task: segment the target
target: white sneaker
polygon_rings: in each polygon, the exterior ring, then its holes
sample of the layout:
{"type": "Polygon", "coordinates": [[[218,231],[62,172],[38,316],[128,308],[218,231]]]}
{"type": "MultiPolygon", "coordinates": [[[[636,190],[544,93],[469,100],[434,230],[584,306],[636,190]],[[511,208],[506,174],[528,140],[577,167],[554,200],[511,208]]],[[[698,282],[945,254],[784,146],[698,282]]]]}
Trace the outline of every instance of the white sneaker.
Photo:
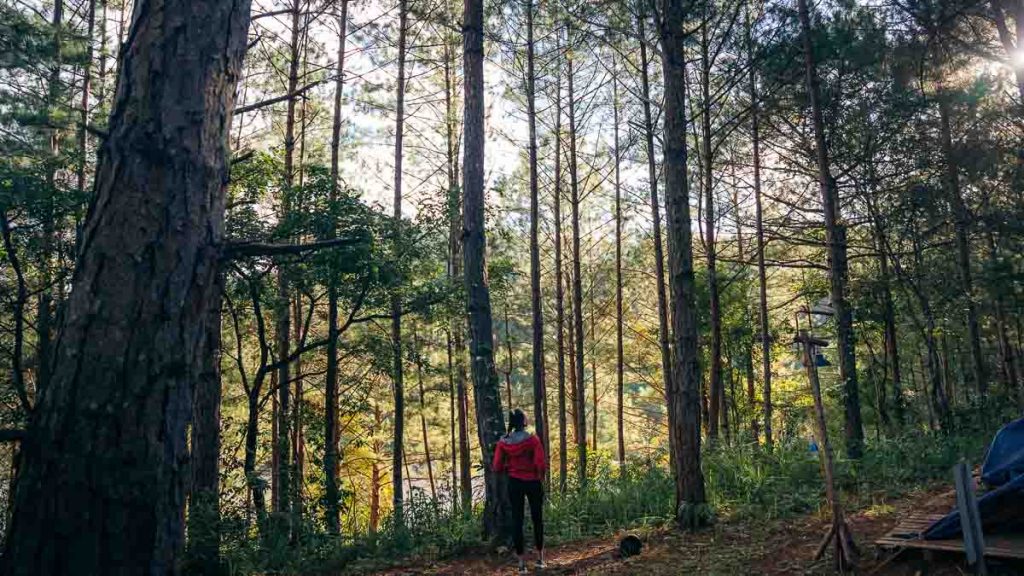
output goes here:
{"type": "Polygon", "coordinates": [[[539,570],[541,570],[547,568],[547,566],[543,559],[538,559],[535,564],[535,567],[539,570]]]}

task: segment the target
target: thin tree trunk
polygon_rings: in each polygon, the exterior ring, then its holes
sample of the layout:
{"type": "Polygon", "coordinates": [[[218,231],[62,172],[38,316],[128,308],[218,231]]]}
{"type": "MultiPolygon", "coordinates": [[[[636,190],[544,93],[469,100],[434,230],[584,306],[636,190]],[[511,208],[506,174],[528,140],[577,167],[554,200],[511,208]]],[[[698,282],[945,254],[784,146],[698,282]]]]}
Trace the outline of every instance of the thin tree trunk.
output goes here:
{"type": "Polygon", "coordinates": [[[979,322],[974,297],[974,290],[970,251],[969,230],[969,214],[960,189],[958,165],[953,147],[951,128],[951,111],[948,94],[940,93],[937,99],[939,104],[941,145],[945,164],[945,180],[946,192],[953,212],[957,263],[960,274],[960,281],[966,306],[966,317],[972,364],[972,373],[978,393],[983,399],[986,395],[988,386],[985,362],[982,354],[979,322]]]}
{"type": "Polygon", "coordinates": [[[596,308],[594,300],[594,291],[592,286],[589,292],[589,309],[590,329],[591,351],[590,355],[591,373],[592,396],[591,441],[591,449],[597,452],[598,420],[598,404],[599,400],[597,391],[598,385],[596,362],[597,348],[595,312],[596,308]]]}
{"type": "MultiPolygon", "coordinates": [[[[457,121],[454,100],[456,96],[453,76],[454,56],[450,41],[446,39],[444,55],[447,169],[449,200],[449,277],[454,282],[462,282],[462,226],[460,209],[461,205],[458,181],[458,146],[457,121]]],[[[457,400],[459,487],[461,505],[463,512],[469,512],[472,504],[471,468],[468,423],[468,401],[466,385],[467,376],[465,363],[466,353],[463,335],[465,320],[460,314],[451,320],[450,328],[455,370],[454,375],[457,400]]]]}
{"type": "MultiPolygon", "coordinates": [[[[339,519],[341,495],[338,476],[339,468],[338,441],[338,347],[339,331],[338,320],[339,306],[338,289],[333,278],[328,287],[328,329],[327,360],[325,380],[325,453],[323,464],[325,480],[325,523],[330,534],[338,534],[340,529],[339,519]]],[[[330,199],[332,204],[337,203],[340,174],[340,154],[345,54],[346,49],[348,0],[340,0],[338,20],[338,48],[336,60],[334,105],[330,153],[331,157],[330,174],[331,178],[330,199]]],[[[332,221],[329,231],[329,239],[337,236],[337,223],[332,221]]]]}
{"type": "Polygon", "coordinates": [[[88,132],[86,128],[89,124],[90,110],[91,80],[92,65],[94,57],[93,40],[95,24],[96,0],[89,0],[87,9],[86,54],[83,69],[82,92],[80,102],[80,124],[78,132],[78,144],[80,156],[76,175],[77,189],[80,194],[84,193],[85,189],[88,142],[88,132]]]}
{"type": "MultiPolygon", "coordinates": [[[[759,442],[760,430],[757,414],[757,405],[753,359],[753,342],[748,340],[739,343],[742,349],[744,373],[746,384],[746,397],[751,416],[750,428],[755,444],[759,442]]],[[[734,215],[736,223],[736,234],[737,256],[745,270],[749,270],[746,257],[738,188],[734,188],[732,195],[734,215]]],[[[748,326],[751,321],[750,307],[746,300],[749,294],[744,293],[744,321],[748,326]]],[[[737,434],[740,426],[734,390],[734,411],[737,411],[736,424],[737,434]]]]}
{"type": "Polygon", "coordinates": [[[534,30],[534,11],[533,0],[526,0],[525,7],[527,19],[527,69],[526,74],[528,127],[529,131],[528,154],[530,189],[530,258],[532,321],[532,371],[535,432],[545,448],[545,456],[549,459],[549,446],[546,403],[547,395],[544,355],[544,326],[541,285],[541,270],[539,236],[540,215],[539,210],[539,189],[537,147],[534,30]]]}
{"type": "MultiPolygon", "coordinates": [[[[404,396],[402,338],[402,304],[397,289],[391,298],[393,366],[394,420],[392,479],[394,519],[400,528],[404,523],[404,500],[402,478],[402,454],[404,438],[404,396]]],[[[399,0],[398,72],[396,102],[396,125],[394,155],[394,252],[397,256],[401,252],[402,206],[402,169],[405,111],[406,70],[407,0],[399,0]]]]}
{"type": "Polygon", "coordinates": [[[450,331],[446,331],[447,372],[448,370],[449,392],[450,430],[450,449],[451,493],[453,511],[460,501],[455,496],[458,489],[458,456],[457,431],[458,427],[457,420],[457,393],[455,384],[452,342],[450,331]]]}
{"type": "Polygon", "coordinates": [[[100,37],[99,58],[99,63],[97,79],[97,104],[101,109],[106,100],[106,75],[107,69],[106,65],[107,55],[107,16],[108,0],[100,0],[101,9],[100,16],[100,26],[99,33],[100,37]]]}
{"type": "Polygon", "coordinates": [[[898,343],[895,320],[895,311],[890,281],[889,263],[884,247],[885,243],[882,225],[880,221],[875,224],[878,249],[879,274],[883,292],[884,340],[887,364],[892,382],[892,404],[898,426],[902,427],[905,419],[898,343]]]}
{"type": "Polygon", "coordinates": [[[710,333],[709,412],[708,416],[709,426],[708,434],[710,443],[718,438],[720,422],[727,426],[727,413],[723,407],[724,390],[722,380],[722,351],[721,304],[717,270],[717,255],[715,233],[716,224],[714,190],[714,155],[712,139],[710,89],[711,59],[708,33],[709,17],[705,12],[701,32],[701,70],[700,74],[701,96],[701,147],[702,179],[704,203],[705,248],[709,296],[710,333]]]}
{"type": "MultiPolygon", "coordinates": [[[[559,445],[559,491],[565,493],[567,480],[567,450],[566,377],[565,354],[565,313],[564,299],[562,219],[561,207],[562,199],[562,169],[561,165],[562,145],[561,122],[562,115],[561,106],[561,80],[560,67],[558,67],[555,90],[555,105],[554,196],[553,202],[555,270],[556,312],[556,345],[558,392],[559,445]]],[[[560,45],[555,51],[560,53],[560,45]]]]}
{"type": "Polygon", "coordinates": [[[224,280],[222,274],[218,274],[213,293],[208,306],[206,345],[202,360],[202,369],[196,381],[193,423],[191,430],[191,486],[188,511],[188,532],[190,555],[204,571],[213,572],[219,563],[220,524],[219,491],[221,432],[221,305],[224,280]]]}
{"type": "Polygon", "coordinates": [[[687,172],[685,69],[685,27],[687,3],[683,0],[666,0],[660,29],[665,83],[664,132],[666,195],[668,216],[670,285],[672,313],[671,317],[673,348],[672,377],[667,390],[671,447],[675,454],[672,462],[676,496],[676,521],[684,528],[693,528],[706,522],[704,510],[706,499],[703,475],[701,469],[699,376],[695,295],[696,289],[693,265],[692,239],[687,172]]]}
{"type": "Polygon", "coordinates": [[[504,322],[505,334],[504,341],[506,349],[506,361],[505,380],[507,399],[507,404],[511,410],[514,406],[512,392],[511,379],[513,368],[513,359],[509,323],[508,304],[506,299],[504,307],[504,322]]]}
{"type": "MultiPolygon", "coordinates": [[[[39,249],[39,273],[42,286],[37,303],[36,326],[37,339],[36,346],[36,391],[39,395],[48,387],[51,373],[52,363],[51,359],[53,322],[53,288],[54,280],[51,260],[55,241],[55,206],[56,182],[58,159],[60,152],[60,133],[56,126],[56,120],[48,118],[49,123],[55,126],[49,130],[50,154],[53,165],[46,173],[48,192],[43,200],[42,233],[41,245],[39,249]]],[[[61,78],[64,4],[64,0],[56,0],[52,16],[53,38],[53,64],[48,81],[46,102],[48,110],[57,110],[61,89],[61,78]]]]}
{"type": "Polygon", "coordinates": [[[95,574],[114,576],[175,574],[184,538],[184,503],[189,481],[187,431],[192,419],[193,384],[203,370],[210,302],[214,294],[224,216],[223,187],[228,175],[227,133],[244,52],[250,5],[244,0],[234,4],[204,1],[155,0],[133,22],[126,66],[122,70],[118,102],[112,114],[96,175],[96,199],[83,228],[83,244],[54,356],[54,368],[45,394],[40,395],[22,446],[21,469],[0,570],[5,576],[95,574]]]}
{"type": "Polygon", "coordinates": [[[413,333],[414,347],[413,353],[416,363],[416,372],[420,404],[420,418],[422,433],[425,459],[432,499],[437,502],[437,491],[434,477],[432,460],[431,456],[427,423],[426,420],[426,410],[425,393],[423,384],[422,365],[422,352],[415,324],[412,329],[413,333]]]}
{"type": "Polygon", "coordinates": [[[615,224],[616,228],[615,239],[616,293],[616,388],[617,400],[616,409],[617,453],[621,475],[625,470],[624,409],[624,352],[623,329],[623,288],[622,265],[622,218],[620,170],[619,127],[619,106],[618,83],[614,76],[612,80],[613,96],[613,120],[615,171],[614,179],[615,201],[615,224]]]}
{"type": "MultiPolygon", "coordinates": [[[[279,466],[278,471],[278,483],[273,510],[284,517],[286,530],[290,535],[292,529],[291,506],[292,485],[291,480],[293,463],[291,445],[291,362],[281,362],[278,371],[278,422],[276,443],[278,447],[279,466]]],[[[288,358],[291,353],[291,302],[292,298],[289,277],[283,266],[278,265],[278,292],[276,334],[278,359],[288,358]]],[[[281,218],[286,219],[291,211],[290,192],[294,184],[294,175],[296,97],[289,97],[287,101],[285,134],[284,185],[286,191],[281,206],[281,218]]],[[[291,8],[291,26],[288,87],[288,95],[294,94],[297,86],[300,61],[299,54],[301,30],[300,26],[301,0],[293,0],[291,8]]]]}
{"type": "Polygon", "coordinates": [[[568,85],[569,155],[571,221],[573,235],[572,242],[572,292],[574,343],[574,365],[576,378],[575,395],[575,414],[577,422],[577,471],[579,485],[581,489],[586,485],[587,452],[586,431],[584,340],[582,305],[582,282],[580,245],[581,241],[579,208],[580,204],[577,153],[577,142],[575,108],[574,73],[574,61],[572,47],[572,30],[570,22],[566,20],[566,27],[569,38],[566,56],[568,85]]]}
{"type": "MultiPolygon", "coordinates": [[[[644,118],[644,137],[645,135],[652,223],[655,275],[658,309],[659,333],[659,346],[661,354],[662,380],[666,396],[671,384],[671,361],[668,300],[667,299],[661,223],[660,203],[658,193],[658,182],[654,136],[655,127],[653,119],[648,68],[649,64],[645,26],[645,16],[641,14],[637,18],[638,32],[640,40],[642,106],[644,118]]],[[[675,450],[670,450],[670,454],[675,454],[675,450]]],[[[673,440],[670,434],[670,442],[673,440]]]]}
{"type": "Polygon", "coordinates": [[[28,290],[23,268],[12,240],[10,223],[4,211],[0,209],[0,237],[3,241],[3,248],[10,267],[15,277],[16,287],[12,311],[14,324],[12,332],[11,369],[11,381],[19,400],[21,410],[27,414],[31,414],[32,408],[26,385],[24,364],[23,360],[24,350],[25,324],[25,310],[28,299],[28,290]]]}
{"type": "MultiPolygon", "coordinates": [[[[369,532],[375,535],[379,527],[380,517],[381,513],[380,508],[380,495],[382,487],[382,477],[380,463],[379,459],[374,456],[371,467],[370,501],[369,512],[369,532]]],[[[374,403],[373,409],[374,413],[374,423],[373,432],[379,433],[383,423],[382,413],[378,404],[374,403]]],[[[383,448],[381,442],[375,440],[373,444],[373,452],[375,456],[380,453],[383,448]]]]}
{"type": "Polygon", "coordinates": [[[463,174],[464,214],[463,225],[465,280],[470,331],[470,353],[479,440],[482,454],[486,494],[483,518],[483,534],[485,538],[504,538],[508,508],[503,475],[493,473],[489,465],[497,443],[506,430],[494,358],[494,344],[490,295],[485,272],[486,242],[484,224],[484,76],[483,71],[484,49],[483,0],[465,0],[463,23],[464,55],[464,151],[463,174]]]}
{"type": "Polygon", "coordinates": [[[759,340],[761,344],[762,382],[763,389],[762,401],[764,440],[769,449],[773,446],[772,403],[771,339],[768,312],[766,267],[765,262],[765,244],[761,179],[760,98],[757,86],[757,69],[754,64],[755,58],[754,45],[751,31],[753,24],[749,22],[746,31],[750,64],[749,69],[749,85],[751,104],[751,126],[753,177],[755,208],[755,226],[756,232],[759,305],[759,340]]]}
{"type": "MultiPolygon", "coordinates": [[[[1001,298],[996,295],[993,300],[996,324],[996,330],[1000,361],[1005,380],[1006,391],[1008,395],[1013,396],[1018,395],[1019,378],[1015,356],[1014,349],[1010,342],[1008,333],[1006,312],[1001,298]]],[[[995,267],[999,265],[1000,256],[992,231],[988,229],[987,234],[991,266],[995,267]]]]}
{"type": "Polygon", "coordinates": [[[863,433],[855,355],[855,338],[852,309],[846,299],[847,263],[846,228],[841,218],[839,195],[831,170],[822,110],[820,85],[811,36],[810,18],[807,0],[798,0],[798,10],[803,40],[806,87],[809,98],[814,129],[816,159],[820,191],[822,198],[825,220],[826,241],[828,245],[830,288],[832,303],[836,315],[840,376],[843,386],[845,447],[847,456],[854,459],[861,457],[863,446],[863,433]]]}

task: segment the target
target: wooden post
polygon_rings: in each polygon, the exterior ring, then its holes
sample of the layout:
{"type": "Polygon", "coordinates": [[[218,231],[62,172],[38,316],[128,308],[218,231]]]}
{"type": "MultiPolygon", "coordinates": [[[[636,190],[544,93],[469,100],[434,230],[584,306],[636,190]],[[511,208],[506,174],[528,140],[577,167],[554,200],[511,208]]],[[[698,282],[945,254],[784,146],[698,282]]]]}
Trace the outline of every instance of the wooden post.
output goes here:
{"type": "Polygon", "coordinates": [[[854,567],[857,551],[849,527],[845,521],[839,495],[835,487],[833,458],[833,454],[828,436],[818,374],[812,353],[812,346],[827,346],[827,341],[814,338],[805,330],[800,330],[794,341],[802,345],[803,363],[806,370],[812,393],[820,456],[825,480],[826,495],[832,514],[832,525],[817,550],[814,559],[818,560],[822,557],[830,542],[835,543],[835,560],[837,568],[841,571],[854,567]]]}
{"type": "Polygon", "coordinates": [[[968,564],[975,566],[976,573],[983,576],[987,574],[987,569],[984,557],[985,548],[983,534],[973,481],[967,464],[961,460],[953,469],[956,490],[957,502],[968,564]]]}

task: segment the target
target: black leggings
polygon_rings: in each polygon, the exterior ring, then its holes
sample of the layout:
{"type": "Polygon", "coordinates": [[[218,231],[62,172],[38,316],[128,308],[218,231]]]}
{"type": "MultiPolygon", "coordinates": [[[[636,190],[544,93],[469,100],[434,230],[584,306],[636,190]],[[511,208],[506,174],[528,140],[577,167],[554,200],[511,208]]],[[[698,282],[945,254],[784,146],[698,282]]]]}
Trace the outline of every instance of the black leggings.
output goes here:
{"type": "Polygon", "coordinates": [[[533,528],[536,550],[543,550],[543,519],[542,515],[543,499],[543,487],[541,481],[537,480],[528,481],[509,477],[508,482],[508,492],[512,508],[514,546],[517,554],[524,554],[524,500],[528,500],[533,528]]]}

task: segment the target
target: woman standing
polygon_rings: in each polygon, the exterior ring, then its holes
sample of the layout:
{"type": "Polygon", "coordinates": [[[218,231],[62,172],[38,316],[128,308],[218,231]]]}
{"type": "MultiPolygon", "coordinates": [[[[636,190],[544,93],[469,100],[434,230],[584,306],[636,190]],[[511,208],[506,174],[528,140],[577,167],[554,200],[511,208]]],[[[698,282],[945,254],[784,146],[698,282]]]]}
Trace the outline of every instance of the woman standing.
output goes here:
{"type": "Polygon", "coordinates": [[[525,430],[527,422],[525,413],[517,408],[509,412],[509,431],[499,442],[495,451],[492,468],[495,473],[508,473],[508,494],[512,508],[514,545],[519,564],[520,575],[527,573],[524,556],[524,501],[528,501],[538,557],[536,563],[538,569],[545,568],[543,549],[543,524],[542,511],[544,491],[542,481],[545,471],[545,457],[544,448],[537,436],[525,430]]]}

